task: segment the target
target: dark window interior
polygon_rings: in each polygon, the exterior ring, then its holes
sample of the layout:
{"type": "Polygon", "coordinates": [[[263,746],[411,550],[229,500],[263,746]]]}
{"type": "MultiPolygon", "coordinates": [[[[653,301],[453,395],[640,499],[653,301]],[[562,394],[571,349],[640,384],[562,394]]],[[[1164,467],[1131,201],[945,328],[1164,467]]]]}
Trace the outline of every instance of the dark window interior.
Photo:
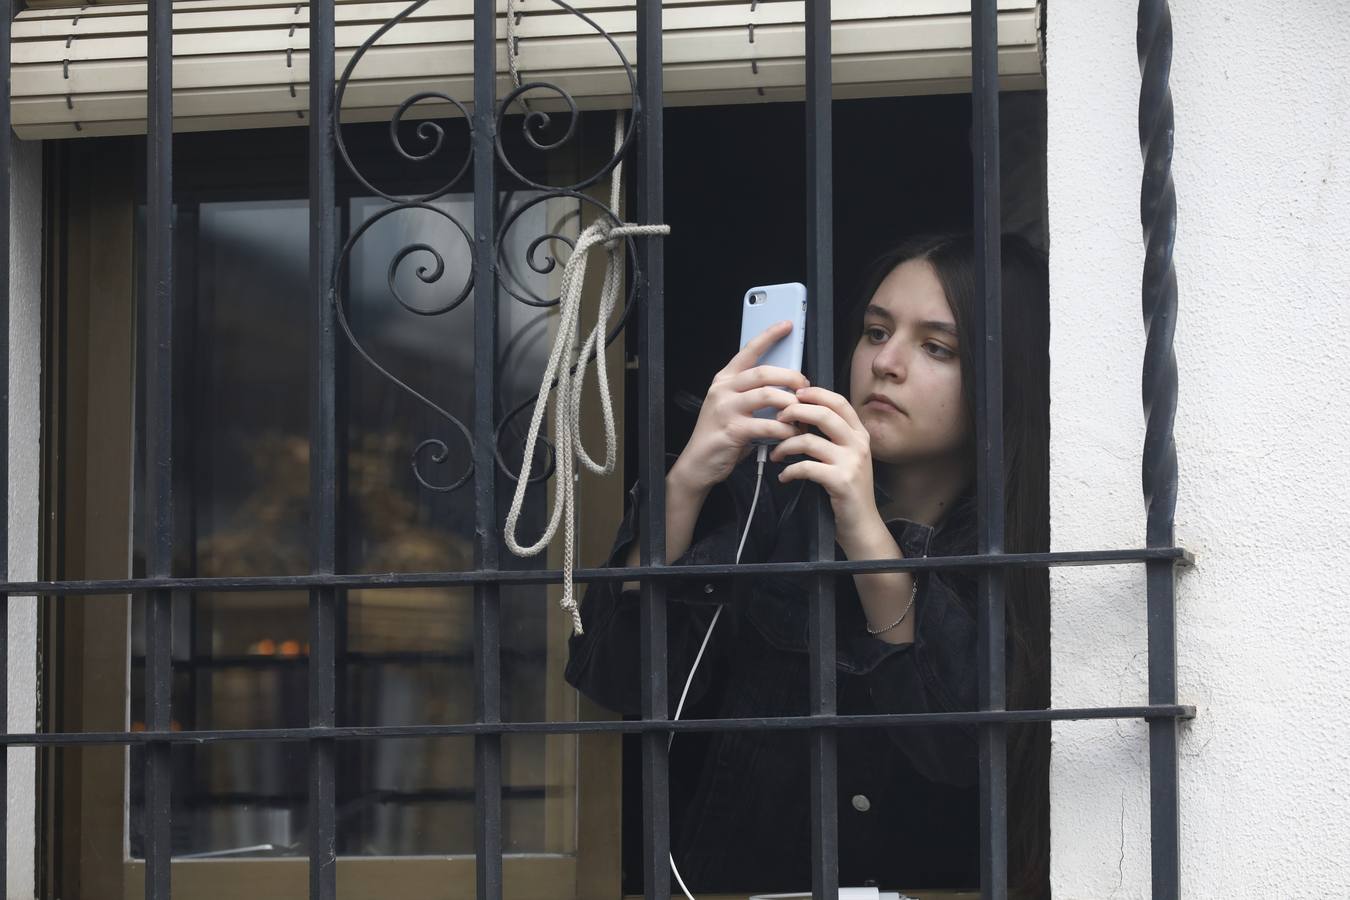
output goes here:
{"type": "MultiPolygon", "coordinates": [[[[308,469],[292,452],[308,447],[307,252],[308,137],[304,128],[178,135],[174,144],[178,297],[175,346],[194,350],[179,354],[176,439],[178,487],[185,575],[297,573],[307,570],[308,469]],[[274,517],[263,529],[215,527],[209,519],[240,515],[229,496],[257,492],[262,475],[294,489],[253,513],[274,517]],[[211,571],[198,571],[203,554],[223,534],[239,542],[237,571],[220,555],[211,571]],[[273,441],[260,449],[272,462],[249,470],[240,432],[232,424],[273,441]],[[248,247],[261,241],[274,249],[263,260],[248,247]]],[[[681,449],[695,418],[681,398],[700,398],[711,376],[736,349],[742,292],[753,284],[807,280],[804,107],[796,102],[742,106],[671,108],[665,113],[666,223],[667,451],[681,449]]],[[[840,101],[834,107],[834,291],[840,316],[855,302],[867,263],[904,236],[971,227],[970,96],[956,95],[840,101]]],[[[175,813],[175,853],[207,852],[248,845],[271,845],[278,856],[302,852],[285,837],[304,834],[305,756],[301,745],[261,743],[175,750],[176,776],[245,767],[248,797],[211,787],[174,791],[174,801],[200,807],[175,813]],[[219,802],[268,809],[277,827],[240,826],[229,839],[219,821],[194,836],[194,816],[208,817],[219,802]]],[[[346,744],[338,766],[340,854],[471,853],[472,765],[465,786],[377,782],[383,741],[346,744]],[[455,809],[455,830],[429,817],[422,832],[380,842],[380,803],[455,809]]],[[[217,720],[196,668],[180,664],[202,656],[211,666],[263,664],[254,645],[230,640],[228,624],[206,622],[249,595],[197,596],[201,620],[174,612],[176,623],[196,622],[174,635],[175,709],[188,715],[183,728],[272,727],[304,724],[307,686],[303,653],[277,651],[278,706],[254,722],[217,720]]],[[[405,466],[408,448],[429,435],[438,422],[397,392],[388,392],[340,341],[339,392],[352,398],[342,491],[353,504],[382,454],[405,466]]],[[[467,127],[446,123],[446,150],[435,167],[421,167],[391,150],[387,124],[346,126],[352,156],[376,185],[398,195],[432,190],[458,168],[467,147],[467,127]]],[[[391,509],[386,522],[436,523],[471,547],[471,494],[429,495],[403,470],[394,484],[366,486],[391,509]]],[[[469,567],[472,559],[390,559],[378,554],[381,545],[408,547],[408,534],[376,533],[377,510],[351,507],[345,571],[421,570],[469,567]]],[[[340,646],[339,721],[378,725],[367,698],[380,654],[445,651],[431,635],[427,648],[369,646],[364,664],[359,646],[340,646]]],[[[525,686],[540,676],[536,628],[504,633],[504,711],[508,720],[544,718],[525,686]]],[[[1004,158],[1005,181],[1004,195],[1034,210],[1030,227],[1044,228],[1043,142],[1005,143],[1004,158]]],[[[624,889],[640,892],[642,828],[638,741],[625,738],[623,824],[624,889]]],[[[513,163],[544,183],[564,182],[546,169],[559,156],[609,144],[611,113],[586,113],[577,141],[548,160],[526,147],[509,120],[502,133],[513,163]]],[[[628,370],[626,482],[637,472],[639,369],[628,370]]],[[[354,199],[371,195],[339,159],[337,169],[341,237],[351,232],[354,199]]],[[[467,659],[444,659],[432,675],[403,673],[429,695],[439,692],[435,680],[472,678],[467,659]]],[[[671,759],[673,790],[692,776],[701,738],[690,733],[671,759]]],[[[305,634],[307,599],[301,592],[272,599],[297,636],[305,634]]],[[[138,857],[142,767],[135,747],[131,763],[132,855],[138,857]]],[[[1030,110],[1033,134],[1044,134],[1043,94],[1025,94],[1005,106],[1030,110]]],[[[525,823],[531,788],[507,786],[507,814],[525,823]]],[[[143,708],[139,641],[132,667],[132,711],[143,708]]],[[[451,383],[462,374],[447,355],[435,362],[434,380],[451,383]]],[[[527,827],[507,835],[507,852],[536,849],[527,827]]],[[[402,722],[455,716],[451,710],[408,710],[402,722]]],[[[519,622],[539,601],[521,592],[519,622]]],[[[840,334],[835,357],[848,353],[853,336],[840,334]]],[[[407,350],[390,335],[389,355],[407,350]]],[[[135,575],[143,575],[138,532],[135,575]]],[[[144,633],[138,609],[131,634],[144,633]]]]}
{"type": "MultiPolygon", "coordinates": [[[[678,453],[691,433],[696,417],[677,397],[701,397],[713,375],[738,348],[741,295],[752,285],[806,280],[805,111],[800,102],[742,106],[669,108],[665,124],[666,223],[673,229],[666,242],[667,452],[678,453]]],[[[834,282],[836,315],[842,317],[857,298],[868,263],[898,241],[915,233],[970,229],[973,215],[970,138],[971,106],[969,94],[839,101],[834,106],[834,282]]],[[[1035,234],[1043,227],[1044,185],[1037,177],[1043,160],[1044,94],[1032,93],[1005,98],[1005,109],[1017,109],[1022,116],[1004,125],[1005,205],[1031,211],[1007,215],[1035,234]]],[[[633,894],[642,891],[641,751],[638,736],[628,736],[624,752],[624,887],[633,894]]],[[[684,734],[670,760],[672,792],[695,782],[703,735],[684,734]]],[[[638,372],[630,370],[628,472],[637,472],[638,372]]],[[[853,338],[836,331],[836,362],[852,350],[853,338]]],[[[699,709],[690,708],[685,717],[699,718],[699,709]]]]}

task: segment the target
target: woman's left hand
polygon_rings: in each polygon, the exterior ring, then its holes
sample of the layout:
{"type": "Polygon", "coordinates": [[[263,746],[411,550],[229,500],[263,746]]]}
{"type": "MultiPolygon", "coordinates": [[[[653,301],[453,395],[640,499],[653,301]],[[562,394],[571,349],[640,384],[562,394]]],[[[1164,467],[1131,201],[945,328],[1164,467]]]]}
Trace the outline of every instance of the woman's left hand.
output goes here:
{"type": "Polygon", "coordinates": [[[876,506],[869,435],[851,404],[842,395],[821,387],[809,387],[796,391],[797,402],[779,412],[778,419],[801,427],[814,425],[821,434],[804,433],[785,439],[772,450],[770,458],[778,462],[794,454],[810,457],[788,465],[779,475],[780,483],[806,479],[820,484],[828,495],[835,515],[837,539],[846,552],[850,544],[885,526],[876,506]]]}

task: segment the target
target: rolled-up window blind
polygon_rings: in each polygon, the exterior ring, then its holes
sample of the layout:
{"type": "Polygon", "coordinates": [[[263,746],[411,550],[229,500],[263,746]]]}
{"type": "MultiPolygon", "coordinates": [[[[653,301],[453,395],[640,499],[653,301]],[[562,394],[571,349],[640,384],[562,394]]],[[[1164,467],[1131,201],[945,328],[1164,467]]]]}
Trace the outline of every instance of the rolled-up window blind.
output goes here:
{"type": "MultiPolygon", "coordinates": [[[[65,0],[31,0],[13,23],[13,126],[19,137],[33,139],[143,133],[146,129],[146,3],[73,4],[65,0]]],[[[275,0],[180,0],[174,3],[174,129],[211,130],[299,124],[308,108],[308,4],[275,0]]],[[[664,0],[665,91],[669,106],[801,99],[805,77],[803,0],[664,0]]],[[[969,91],[970,0],[837,0],[833,5],[833,68],[836,98],[969,91]]],[[[421,91],[441,91],[469,106],[472,95],[472,0],[427,0],[366,50],[354,68],[342,104],[342,121],[385,120],[408,96],[421,91]]],[[[631,104],[628,78],[615,48],[587,22],[548,0],[518,0],[519,70],[524,81],[547,81],[569,92],[581,108],[618,108],[631,104]]],[[[999,34],[1002,83],[1008,89],[1043,87],[1039,0],[999,0],[999,34]]],[[[337,0],[337,73],[377,29],[413,4],[337,0]]],[[[572,0],[608,34],[632,64],[636,62],[634,0],[572,0]]],[[[511,90],[506,51],[505,0],[499,0],[498,53],[499,97],[511,90]]],[[[411,115],[429,117],[458,114],[450,103],[422,102],[411,115]]],[[[562,109],[557,93],[536,90],[529,95],[532,108],[562,109]]]]}

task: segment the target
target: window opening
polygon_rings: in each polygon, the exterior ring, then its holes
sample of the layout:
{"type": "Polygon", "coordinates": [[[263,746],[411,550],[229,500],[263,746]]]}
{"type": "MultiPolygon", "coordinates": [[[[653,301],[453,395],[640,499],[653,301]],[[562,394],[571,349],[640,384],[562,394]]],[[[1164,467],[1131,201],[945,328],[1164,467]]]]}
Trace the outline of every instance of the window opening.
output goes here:
{"type": "MultiPolygon", "coordinates": [[[[244,583],[207,583],[184,574],[176,563],[181,514],[174,501],[176,347],[181,330],[174,316],[172,81],[172,7],[152,5],[148,25],[148,136],[146,160],[144,379],[144,574],[131,579],[5,585],[5,593],[94,599],[130,590],[142,598],[144,613],[144,731],[6,736],[6,744],[139,746],[143,754],[145,889],[147,897],[169,897],[174,846],[171,790],[175,747],[191,744],[282,743],[304,748],[308,781],[306,807],[309,893],[320,900],[337,897],[337,777],[340,743],[457,737],[473,740],[475,880],[479,897],[503,895],[505,735],[552,733],[552,723],[504,723],[501,598],[506,585],[531,583],[540,576],[503,567],[495,527],[498,510],[495,443],[498,381],[494,354],[476,353],[473,386],[473,569],[417,578],[342,574],[343,515],[336,505],[341,433],[337,411],[339,345],[333,323],[340,214],[335,195],[339,106],[326,90],[309,94],[309,314],[314,316],[308,449],[310,470],[309,572],[261,574],[244,583]],[[460,586],[472,591],[473,722],[354,730],[336,720],[338,629],[343,591],[415,583],[417,587],[460,586]],[[308,593],[307,725],[244,733],[173,729],[176,593],[197,588],[237,591],[295,589],[308,593]]],[[[1144,317],[1150,332],[1146,409],[1150,427],[1143,461],[1150,521],[1146,549],[1078,554],[1005,554],[1002,511],[1001,388],[997,2],[975,0],[971,19],[976,287],[985,302],[972,333],[985,337],[977,368],[979,554],[957,560],[909,559],[895,571],[959,566],[976,572],[980,583],[979,710],[931,715],[927,724],[971,724],[979,731],[981,891],[986,897],[1005,897],[1008,844],[1006,744],[1009,723],[1095,717],[1147,718],[1150,724],[1154,890],[1160,898],[1177,894],[1176,723],[1194,712],[1176,703],[1172,571],[1187,555],[1172,544],[1171,521],[1177,481],[1170,421],[1176,406],[1171,336],[1176,297],[1171,258],[1176,206],[1169,178],[1172,120],[1167,80],[1171,54],[1170,20],[1164,0],[1143,0],[1140,7],[1141,143],[1145,158],[1143,219],[1148,251],[1144,317]],[[1006,710],[1003,596],[1010,566],[1143,562],[1149,569],[1150,703],[1139,707],[1018,713],[1006,710]]],[[[781,573],[800,572],[808,584],[809,714],[768,720],[669,721],[665,606],[673,578],[716,573],[716,566],[679,573],[665,565],[664,511],[666,255],[662,240],[644,240],[637,247],[640,479],[648,491],[642,521],[640,624],[641,716],[629,722],[570,722],[557,731],[628,731],[639,735],[643,804],[642,883],[647,897],[669,897],[670,769],[664,745],[672,731],[805,730],[809,751],[811,891],[819,897],[836,894],[841,861],[837,799],[839,735],[852,728],[920,725],[920,719],[840,715],[836,692],[833,575],[851,566],[830,561],[834,526],[819,495],[812,498],[809,569],[783,562],[781,573]]],[[[814,0],[806,5],[806,281],[815,299],[808,326],[814,381],[828,384],[833,361],[834,191],[830,3],[814,0]]],[[[479,2],[473,18],[473,225],[464,229],[472,240],[475,350],[493,346],[499,332],[495,276],[498,168],[541,190],[499,151],[495,64],[497,13],[494,4],[479,2]]],[[[641,116],[635,150],[634,222],[665,222],[662,5],[638,4],[632,106],[641,116]]],[[[326,2],[311,8],[309,65],[312,85],[334,81],[334,8],[326,2]]],[[[635,573],[582,571],[584,580],[621,579],[635,573]]],[[[419,127],[418,136],[434,143],[441,133],[419,127]]]]}

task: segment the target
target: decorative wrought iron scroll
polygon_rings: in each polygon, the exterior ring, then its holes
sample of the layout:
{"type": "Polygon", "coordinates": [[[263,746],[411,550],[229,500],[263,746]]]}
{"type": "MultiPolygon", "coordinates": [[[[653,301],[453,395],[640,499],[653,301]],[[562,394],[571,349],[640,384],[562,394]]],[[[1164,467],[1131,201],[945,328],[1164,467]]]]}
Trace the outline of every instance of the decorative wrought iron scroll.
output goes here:
{"type": "MultiPolygon", "coordinates": [[[[571,183],[554,186],[526,175],[529,168],[514,161],[504,135],[508,128],[519,128],[525,146],[541,153],[559,152],[578,139],[581,113],[573,95],[563,85],[539,79],[517,84],[497,105],[495,143],[498,162],[516,183],[505,187],[540,192],[504,215],[494,240],[494,272],[501,290],[521,304],[546,310],[559,304],[558,296],[538,297],[513,275],[513,261],[545,276],[567,260],[557,258],[557,248],[575,249],[573,239],[552,229],[530,237],[523,261],[507,259],[508,238],[529,210],[551,201],[569,200],[620,226],[620,211],[584,192],[612,172],[634,140],[639,104],[638,88],[632,65],[611,35],[591,17],[562,0],[549,0],[555,6],[579,18],[608,42],[626,73],[634,113],[628,119],[621,146],[602,165],[571,183]],[[563,108],[551,113],[539,105],[563,108]]],[[[454,175],[429,192],[405,197],[385,189],[355,160],[345,139],[341,118],[343,100],[356,68],[382,38],[429,2],[416,0],[376,29],[356,50],[338,79],[336,93],[338,121],[335,133],[338,154],[354,178],[365,188],[388,203],[352,233],[335,260],[335,273],[341,273],[351,260],[354,248],[375,223],[400,212],[445,217],[471,247],[474,240],[464,224],[433,202],[460,187],[473,163],[473,118],[465,104],[445,91],[422,89],[403,99],[389,120],[389,142],[400,158],[420,172],[452,170],[454,175]],[[446,130],[442,120],[422,119],[406,134],[420,104],[449,104],[469,128],[468,150],[462,160],[446,166],[446,130]]],[[[386,274],[390,298],[412,314],[431,317],[447,314],[470,297],[479,274],[471,260],[461,279],[448,272],[445,255],[427,243],[410,243],[393,254],[386,274]],[[414,270],[418,280],[443,292],[432,306],[414,305],[401,295],[395,281],[402,265],[414,260],[424,262],[414,270]]],[[[463,487],[472,477],[474,436],[460,419],[378,361],[357,336],[346,314],[341,277],[334,277],[334,305],[339,324],[354,350],[388,381],[445,420],[463,443],[463,464],[449,481],[430,479],[420,462],[446,465],[452,457],[451,446],[442,438],[423,439],[413,452],[412,469],[419,483],[428,490],[447,493],[463,487]]],[[[522,440],[521,417],[537,400],[533,395],[500,416],[493,436],[496,465],[514,481],[520,469],[511,465],[502,445],[522,440]]],[[[619,318],[607,331],[604,347],[610,346],[626,326],[632,311],[637,287],[637,249],[632,237],[625,237],[625,262],[632,274],[619,318]]],[[[539,452],[546,457],[535,465],[531,483],[546,481],[555,471],[555,447],[541,436],[539,452]]],[[[506,17],[508,41],[514,40],[519,13],[506,17]]]]}

